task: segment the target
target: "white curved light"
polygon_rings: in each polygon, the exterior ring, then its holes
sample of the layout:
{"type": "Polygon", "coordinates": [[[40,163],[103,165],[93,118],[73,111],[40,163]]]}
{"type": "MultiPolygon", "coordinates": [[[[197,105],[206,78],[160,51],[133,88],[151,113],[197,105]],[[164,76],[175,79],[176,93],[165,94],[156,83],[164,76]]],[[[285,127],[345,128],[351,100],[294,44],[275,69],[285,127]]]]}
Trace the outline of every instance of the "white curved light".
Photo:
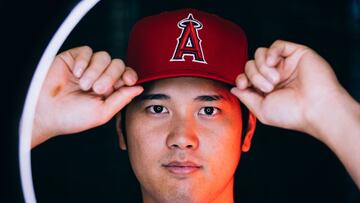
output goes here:
{"type": "Polygon", "coordinates": [[[35,109],[41,89],[41,88],[52,62],[60,48],[71,32],[78,23],[100,0],[82,0],[77,4],[64,21],[59,28],[51,40],[43,54],[36,69],[29,88],[26,99],[20,123],[19,152],[19,158],[21,181],[25,202],[31,203],[35,203],[36,199],[33,186],[31,166],[31,140],[35,109]]]}

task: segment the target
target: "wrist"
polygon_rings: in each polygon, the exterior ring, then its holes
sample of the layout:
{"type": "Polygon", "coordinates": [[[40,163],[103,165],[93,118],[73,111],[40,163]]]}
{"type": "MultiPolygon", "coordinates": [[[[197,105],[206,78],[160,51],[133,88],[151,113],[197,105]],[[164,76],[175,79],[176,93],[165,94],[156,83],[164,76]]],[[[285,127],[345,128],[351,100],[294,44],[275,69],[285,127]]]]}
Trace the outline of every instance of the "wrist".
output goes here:
{"type": "Polygon", "coordinates": [[[319,115],[312,118],[314,119],[309,121],[312,123],[310,133],[321,141],[331,149],[338,157],[354,180],[356,184],[360,187],[360,172],[359,168],[360,164],[360,153],[359,149],[360,139],[360,104],[356,101],[345,91],[340,95],[338,95],[337,99],[333,101],[329,101],[330,105],[326,105],[332,108],[325,108],[320,111],[318,111],[319,115]]]}
{"type": "Polygon", "coordinates": [[[360,119],[360,105],[347,93],[345,89],[342,88],[337,91],[333,91],[328,97],[321,99],[323,100],[312,107],[313,111],[306,116],[307,124],[305,132],[306,132],[312,135],[316,138],[328,145],[337,141],[349,130],[353,128],[354,126],[359,125],[360,119]]]}
{"type": "Polygon", "coordinates": [[[55,136],[55,134],[47,130],[48,128],[46,127],[44,122],[39,121],[39,118],[35,117],[34,119],[32,131],[32,137],[31,148],[33,148],[42,143],[55,136]]]}

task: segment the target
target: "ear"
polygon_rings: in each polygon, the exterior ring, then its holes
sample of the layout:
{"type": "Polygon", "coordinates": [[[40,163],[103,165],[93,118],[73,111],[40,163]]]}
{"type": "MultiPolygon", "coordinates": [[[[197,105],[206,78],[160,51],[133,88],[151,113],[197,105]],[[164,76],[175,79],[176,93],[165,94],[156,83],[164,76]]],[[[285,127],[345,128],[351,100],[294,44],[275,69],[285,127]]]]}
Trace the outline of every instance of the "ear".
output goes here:
{"type": "Polygon", "coordinates": [[[123,130],[124,130],[126,129],[122,129],[121,120],[122,119],[121,116],[121,112],[118,112],[116,116],[116,128],[119,139],[119,143],[120,149],[124,150],[128,149],[127,148],[123,132],[123,130]]]}
{"type": "Polygon", "coordinates": [[[244,140],[241,147],[242,152],[248,152],[250,150],[251,144],[252,139],[255,131],[256,125],[256,117],[253,113],[249,111],[248,118],[248,123],[244,140]]]}

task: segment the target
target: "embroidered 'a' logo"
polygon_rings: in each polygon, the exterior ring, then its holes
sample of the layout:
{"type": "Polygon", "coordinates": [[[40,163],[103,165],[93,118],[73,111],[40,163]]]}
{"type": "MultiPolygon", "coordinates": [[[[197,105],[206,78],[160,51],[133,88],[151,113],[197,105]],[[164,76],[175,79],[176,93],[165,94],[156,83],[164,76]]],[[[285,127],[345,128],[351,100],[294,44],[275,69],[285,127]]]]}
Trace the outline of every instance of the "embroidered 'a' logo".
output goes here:
{"type": "Polygon", "coordinates": [[[180,35],[177,39],[177,44],[172,57],[169,61],[185,61],[184,55],[185,56],[192,56],[193,58],[192,62],[206,63],[201,45],[201,40],[198,34],[198,30],[201,30],[203,26],[202,23],[195,19],[191,13],[184,19],[178,22],[177,26],[181,29],[182,29],[182,31],[180,35]]]}

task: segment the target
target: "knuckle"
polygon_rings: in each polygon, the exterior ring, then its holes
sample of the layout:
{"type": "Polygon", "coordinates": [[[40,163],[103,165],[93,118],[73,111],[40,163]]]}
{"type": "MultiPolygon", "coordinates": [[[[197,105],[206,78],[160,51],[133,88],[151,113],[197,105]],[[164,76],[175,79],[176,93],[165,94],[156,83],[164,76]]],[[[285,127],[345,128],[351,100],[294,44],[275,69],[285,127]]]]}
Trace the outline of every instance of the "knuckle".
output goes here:
{"type": "Polygon", "coordinates": [[[109,63],[111,60],[111,56],[105,51],[98,51],[100,52],[96,52],[94,55],[94,57],[96,57],[99,62],[105,63],[109,63]]]}
{"type": "Polygon", "coordinates": [[[245,66],[245,74],[248,76],[252,75],[251,74],[251,67],[249,66],[245,66]]]}
{"type": "Polygon", "coordinates": [[[241,74],[240,74],[236,77],[235,81],[236,79],[236,82],[238,82],[242,79],[243,75],[241,74]]]}
{"type": "Polygon", "coordinates": [[[137,75],[136,71],[129,67],[124,68],[126,69],[127,74],[133,75],[137,76],[137,75]]]}
{"type": "Polygon", "coordinates": [[[286,42],[284,40],[278,39],[276,40],[275,40],[273,44],[276,45],[286,42]]]}
{"type": "Polygon", "coordinates": [[[124,70],[125,68],[125,62],[124,64],[123,60],[119,59],[113,59],[111,63],[114,64],[112,65],[118,69],[116,70],[120,70],[121,74],[124,70]]]}
{"type": "Polygon", "coordinates": [[[128,71],[136,74],[136,72],[133,68],[129,67],[126,67],[127,72],[128,71]]]}
{"type": "Polygon", "coordinates": [[[236,81],[235,81],[237,86],[240,87],[244,87],[244,86],[246,87],[248,83],[248,81],[246,77],[247,76],[240,74],[242,75],[237,76],[236,81]]]}
{"type": "Polygon", "coordinates": [[[118,66],[125,67],[125,64],[123,60],[118,58],[116,58],[111,61],[118,66]]]}
{"type": "Polygon", "coordinates": [[[261,47],[257,48],[255,52],[255,56],[257,56],[263,52],[266,48],[264,47],[261,47]]]}
{"type": "Polygon", "coordinates": [[[81,63],[83,65],[88,64],[88,59],[84,57],[77,57],[76,60],[77,63],[81,63]]]}
{"type": "Polygon", "coordinates": [[[252,66],[254,62],[254,60],[250,60],[246,62],[245,67],[245,72],[249,72],[247,71],[251,70],[252,66]]]}
{"type": "Polygon", "coordinates": [[[316,52],[309,47],[304,45],[299,45],[299,48],[304,52],[316,52]]]}
{"type": "Polygon", "coordinates": [[[249,72],[251,68],[248,63],[247,63],[245,67],[245,72],[248,76],[249,74],[249,72]]]}
{"type": "Polygon", "coordinates": [[[126,70],[126,74],[134,79],[135,79],[136,82],[138,80],[138,76],[136,72],[136,71],[129,67],[127,67],[126,70]]]}
{"type": "Polygon", "coordinates": [[[88,53],[92,53],[92,48],[90,46],[86,45],[82,46],[81,45],[80,49],[85,52],[88,53]]]}
{"type": "Polygon", "coordinates": [[[71,60],[72,56],[70,52],[70,51],[66,51],[62,52],[56,56],[64,60],[69,59],[70,58],[71,60]]]}
{"type": "Polygon", "coordinates": [[[73,57],[69,51],[64,51],[66,52],[63,52],[59,54],[55,57],[54,62],[57,61],[61,61],[63,62],[71,68],[72,68],[74,62],[74,58],[73,57]]]}
{"type": "Polygon", "coordinates": [[[254,73],[255,75],[257,71],[253,69],[256,68],[252,65],[248,66],[245,68],[245,75],[248,77],[250,77],[254,75],[254,73]]]}

